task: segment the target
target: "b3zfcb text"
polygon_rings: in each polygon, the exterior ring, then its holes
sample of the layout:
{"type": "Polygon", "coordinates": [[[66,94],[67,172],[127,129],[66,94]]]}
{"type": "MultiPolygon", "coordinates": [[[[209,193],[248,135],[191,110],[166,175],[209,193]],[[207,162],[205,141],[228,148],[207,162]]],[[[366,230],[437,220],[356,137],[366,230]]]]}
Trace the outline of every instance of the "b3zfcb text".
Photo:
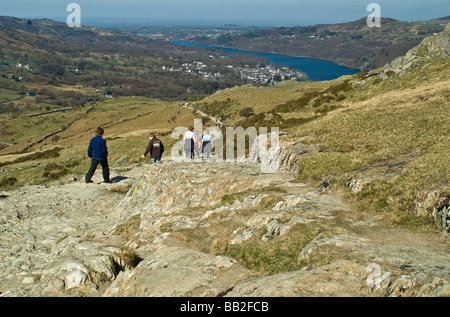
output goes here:
{"type": "Polygon", "coordinates": [[[269,310],[269,306],[268,302],[225,302],[225,305],[224,310],[227,311],[254,312],[261,312],[261,311],[265,312],[269,310]]]}

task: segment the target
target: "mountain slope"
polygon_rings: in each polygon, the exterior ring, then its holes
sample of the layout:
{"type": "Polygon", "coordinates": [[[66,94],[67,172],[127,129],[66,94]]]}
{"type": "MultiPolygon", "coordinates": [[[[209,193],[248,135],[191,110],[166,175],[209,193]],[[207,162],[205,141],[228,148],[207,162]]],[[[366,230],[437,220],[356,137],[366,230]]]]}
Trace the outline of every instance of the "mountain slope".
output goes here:
{"type": "MultiPolygon", "coordinates": [[[[294,83],[276,88],[238,87],[209,96],[204,103],[226,101],[234,111],[249,105],[245,100],[254,96],[267,99],[252,118],[234,117],[231,125],[280,126],[282,133],[281,169],[273,174],[260,173],[259,165],[247,162],[173,162],[167,154],[161,164],[147,166],[138,161],[149,131],[160,131],[171,151],[170,129],[191,123],[196,114],[176,104],[143,98],[119,98],[100,103],[74,123],[52,144],[44,144],[46,151],[14,157],[24,159],[5,166],[19,166],[30,173],[24,176],[28,182],[45,175],[55,177],[54,181],[47,180],[44,186],[27,186],[1,192],[0,199],[0,296],[184,296],[267,296],[354,296],[428,296],[450,296],[450,270],[448,237],[450,214],[448,194],[450,159],[450,101],[448,45],[450,30],[448,26],[441,34],[428,38],[404,57],[377,71],[320,83],[294,83]],[[93,127],[106,124],[108,141],[111,152],[113,185],[100,184],[101,173],[94,175],[95,184],[86,184],[81,180],[89,161],[83,156],[93,127]],[[274,104],[270,100],[277,89],[285,90],[286,102],[277,90],[274,104]]],[[[3,172],[2,180],[22,172],[17,169],[3,172]]]]}
{"type": "MultiPolygon", "coordinates": [[[[437,208],[439,199],[444,201],[450,187],[448,180],[450,133],[448,116],[450,101],[449,81],[450,77],[449,48],[450,25],[443,32],[426,38],[416,47],[380,68],[353,76],[349,76],[325,83],[307,83],[292,87],[291,92],[283,94],[293,99],[285,103],[270,103],[278,97],[277,91],[246,88],[229,90],[213,95],[198,106],[204,111],[213,110],[220,103],[227,112],[221,111],[233,119],[236,126],[251,127],[277,127],[289,133],[288,139],[299,154],[291,156],[288,164],[293,172],[297,173],[299,180],[318,184],[332,182],[331,189],[348,194],[358,207],[364,210],[389,212],[398,217],[398,221],[414,224],[415,215],[425,215],[425,219],[430,219],[433,208],[437,208]],[[248,118],[239,117],[238,112],[248,104],[256,110],[256,115],[248,118]],[[423,202],[417,201],[417,197],[428,197],[431,206],[426,213],[422,209],[423,202]],[[251,100],[264,100],[257,103],[251,100]]],[[[436,223],[447,232],[450,224],[436,216],[436,223]]],[[[279,86],[280,91],[288,88],[279,86]]],[[[440,215],[445,215],[445,207],[440,215]]]]}
{"type": "Polygon", "coordinates": [[[334,102],[336,110],[328,113],[328,115],[303,126],[295,132],[295,136],[302,137],[309,143],[320,147],[323,151],[317,155],[299,159],[299,179],[320,181],[327,177],[334,180],[336,190],[350,190],[360,209],[374,211],[395,212],[404,221],[412,214],[432,218],[447,233],[449,229],[448,217],[445,202],[450,186],[448,178],[450,162],[449,157],[450,140],[449,119],[445,114],[450,111],[450,70],[449,55],[450,25],[443,32],[425,39],[421,44],[385,66],[366,75],[362,74],[352,81],[353,89],[340,104],[334,102]],[[429,203],[428,207],[422,209],[425,200],[429,203]]]}

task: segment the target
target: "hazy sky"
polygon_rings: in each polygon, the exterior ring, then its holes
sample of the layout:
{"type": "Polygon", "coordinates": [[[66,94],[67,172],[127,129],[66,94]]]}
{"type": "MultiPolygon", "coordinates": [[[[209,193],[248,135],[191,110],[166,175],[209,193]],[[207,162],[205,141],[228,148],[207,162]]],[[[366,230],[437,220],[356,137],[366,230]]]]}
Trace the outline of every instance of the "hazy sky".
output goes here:
{"type": "Polygon", "coordinates": [[[155,24],[166,21],[170,23],[182,23],[193,22],[218,24],[233,23],[244,25],[279,26],[309,25],[313,24],[347,22],[356,20],[369,15],[366,9],[369,4],[373,2],[380,4],[382,17],[388,17],[406,21],[422,20],[442,17],[450,15],[450,0],[444,0],[305,0],[180,0],[38,0],[0,0],[0,15],[30,18],[47,18],[63,20],[70,14],[65,10],[69,3],[78,3],[81,8],[81,21],[91,22],[97,18],[120,21],[138,18],[134,21],[145,21],[151,24],[155,24]]]}

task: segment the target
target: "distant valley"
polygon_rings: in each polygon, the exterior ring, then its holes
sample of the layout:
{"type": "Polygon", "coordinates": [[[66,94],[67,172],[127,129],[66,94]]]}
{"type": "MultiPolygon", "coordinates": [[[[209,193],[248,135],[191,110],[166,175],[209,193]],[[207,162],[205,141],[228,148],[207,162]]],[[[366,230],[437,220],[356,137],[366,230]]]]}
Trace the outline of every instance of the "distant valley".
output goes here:
{"type": "Polygon", "coordinates": [[[143,34],[158,34],[158,38],[181,39],[186,41],[230,48],[268,53],[275,53],[293,56],[317,58],[331,60],[348,67],[368,70],[383,66],[395,58],[403,55],[410,49],[417,45],[426,37],[442,31],[447,23],[450,22],[450,16],[444,18],[426,21],[406,22],[388,18],[382,18],[382,28],[368,28],[366,18],[351,22],[336,24],[326,24],[298,27],[285,27],[269,29],[251,28],[240,28],[236,26],[226,26],[222,28],[186,28],[182,29],[134,28],[129,31],[143,34]]]}
{"type": "Polygon", "coordinates": [[[222,52],[215,54],[205,49],[180,47],[163,40],[155,40],[125,32],[90,27],[70,28],[65,24],[49,20],[34,20],[0,17],[0,85],[1,90],[0,103],[12,101],[30,92],[39,97],[35,104],[66,106],[86,104],[91,101],[104,100],[106,95],[115,96],[142,96],[165,100],[181,100],[192,97],[204,96],[218,90],[246,83],[229,66],[238,67],[264,65],[266,60],[249,55],[231,56],[222,52]],[[80,89],[76,88],[75,92],[62,91],[57,87],[82,85],[80,89]],[[182,67],[184,63],[193,65],[189,70],[182,67]]]}

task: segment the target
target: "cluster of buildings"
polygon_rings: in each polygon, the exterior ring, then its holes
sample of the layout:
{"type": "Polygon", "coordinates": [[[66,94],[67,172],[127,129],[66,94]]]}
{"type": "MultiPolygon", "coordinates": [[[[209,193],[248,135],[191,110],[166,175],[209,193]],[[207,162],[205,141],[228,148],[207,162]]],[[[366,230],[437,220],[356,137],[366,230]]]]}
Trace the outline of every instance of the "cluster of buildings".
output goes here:
{"type": "Polygon", "coordinates": [[[202,62],[193,61],[192,63],[185,63],[178,67],[170,67],[162,66],[162,70],[170,72],[181,72],[199,77],[200,77],[206,80],[220,80],[225,76],[219,72],[210,72],[208,69],[208,65],[202,62]]]}
{"type": "Polygon", "coordinates": [[[27,70],[32,71],[32,69],[30,65],[26,64],[19,63],[15,66],[18,68],[24,69],[27,70]]]}
{"type": "MultiPolygon", "coordinates": [[[[2,71],[3,72],[1,76],[2,78],[6,78],[12,81],[21,82],[25,79],[24,78],[22,75],[17,75],[13,74],[5,69],[4,70],[4,66],[8,66],[8,64],[9,63],[5,62],[1,65],[0,66],[0,71],[2,71]]],[[[24,70],[28,70],[26,71],[32,72],[32,69],[30,65],[26,64],[19,63],[15,66],[18,68],[24,70]]]]}
{"type": "MultiPolygon", "coordinates": [[[[181,72],[199,77],[205,80],[222,80],[225,72],[233,72],[245,81],[257,84],[263,84],[274,85],[278,82],[289,80],[293,80],[302,81],[306,80],[306,76],[303,72],[286,67],[279,67],[268,64],[261,64],[256,67],[250,67],[248,64],[243,67],[236,67],[232,65],[223,66],[223,72],[211,72],[206,63],[195,61],[191,63],[185,63],[178,67],[170,67],[162,66],[162,70],[169,72],[181,72]]],[[[217,69],[216,65],[213,69],[217,69]]]]}
{"type": "Polygon", "coordinates": [[[278,82],[289,80],[303,81],[306,80],[306,76],[303,72],[285,67],[278,67],[270,64],[268,65],[262,65],[256,68],[252,68],[248,66],[241,68],[236,68],[235,70],[241,78],[256,84],[263,84],[274,85],[278,82]]]}

